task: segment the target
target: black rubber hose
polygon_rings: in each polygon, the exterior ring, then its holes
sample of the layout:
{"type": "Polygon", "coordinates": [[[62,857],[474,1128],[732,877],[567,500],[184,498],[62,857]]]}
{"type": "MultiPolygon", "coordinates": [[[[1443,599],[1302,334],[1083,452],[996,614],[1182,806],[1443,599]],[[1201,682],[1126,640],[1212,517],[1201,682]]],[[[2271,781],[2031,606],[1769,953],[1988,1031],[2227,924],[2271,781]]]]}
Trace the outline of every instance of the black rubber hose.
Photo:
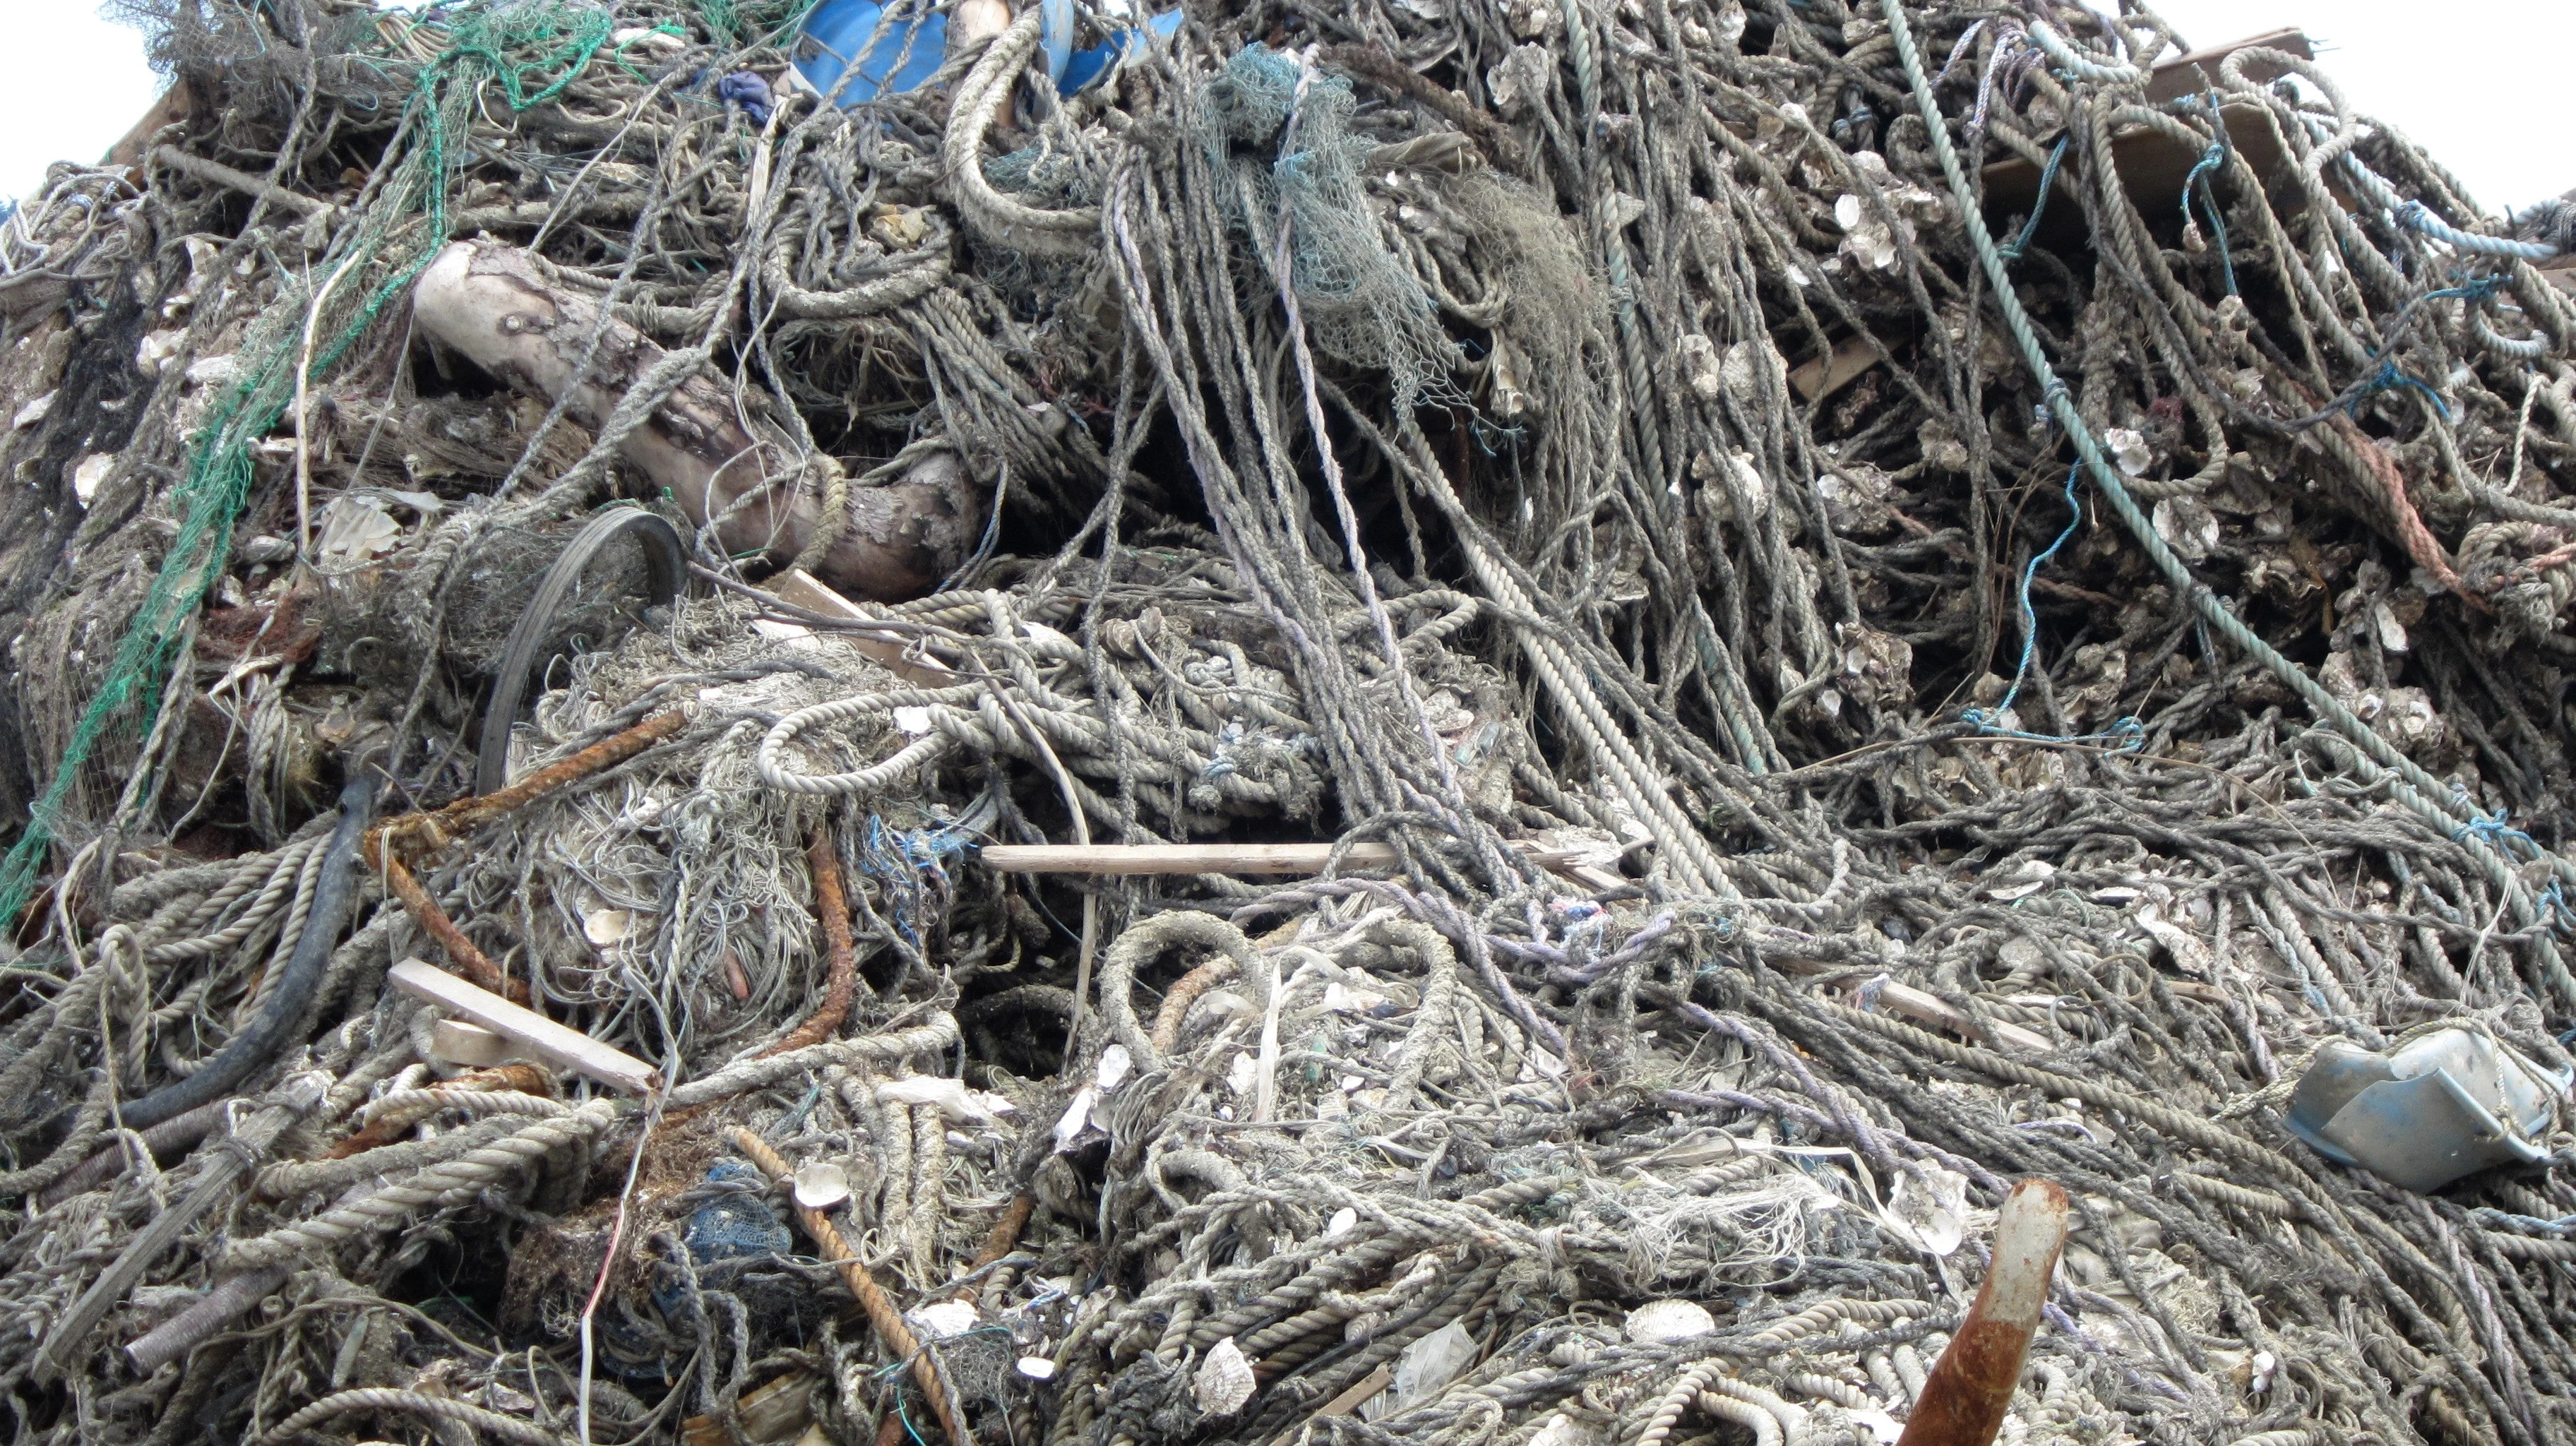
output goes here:
{"type": "Polygon", "coordinates": [[[376,782],[360,767],[341,795],[341,817],[328,846],[304,929],[283,972],[270,991],[266,1007],[194,1073],[121,1108],[121,1121],[127,1129],[145,1129],[226,1096],[244,1079],[268,1062],[310,1005],[353,907],[360,840],[371,820],[376,782]]]}
{"type": "Polygon", "coordinates": [[[482,726],[474,791],[478,796],[495,792],[507,783],[509,742],[524,698],[538,668],[554,655],[548,646],[562,610],[577,597],[589,565],[618,538],[633,538],[645,565],[648,601],[667,605],[677,598],[686,578],[684,544],[667,519],[638,507],[619,505],[597,515],[577,534],[549,569],[523,615],[509,634],[482,726]]]}

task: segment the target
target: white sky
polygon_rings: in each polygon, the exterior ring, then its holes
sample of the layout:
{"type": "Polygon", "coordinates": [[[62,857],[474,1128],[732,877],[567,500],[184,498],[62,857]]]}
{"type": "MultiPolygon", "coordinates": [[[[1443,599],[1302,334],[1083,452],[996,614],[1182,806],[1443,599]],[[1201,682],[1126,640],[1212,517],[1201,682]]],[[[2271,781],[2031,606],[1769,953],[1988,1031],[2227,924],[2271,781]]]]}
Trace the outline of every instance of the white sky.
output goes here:
{"type": "MultiPolygon", "coordinates": [[[[2568,65],[2576,56],[2576,4],[2561,0],[2162,0],[2159,10],[2192,44],[2209,45],[2288,25],[2303,25],[2320,44],[2321,60],[2357,107],[2400,127],[2464,179],[2482,206],[2521,207],[2576,186],[2576,145],[2567,122],[2568,65]]],[[[9,21],[0,50],[0,196],[24,195],[40,184],[45,166],[58,157],[94,161],[142,115],[157,90],[136,33],[98,18],[92,0],[0,0],[9,21]]]]}
{"type": "Polygon", "coordinates": [[[2492,210],[2521,208],[2576,187],[2576,151],[2567,125],[2568,65],[2576,56],[2576,5],[2564,0],[2157,0],[2148,3],[2193,46],[2206,47],[2289,26],[2302,27],[2316,45],[2319,65],[2356,109],[2396,127],[2464,181],[2477,203],[2492,210]]]}

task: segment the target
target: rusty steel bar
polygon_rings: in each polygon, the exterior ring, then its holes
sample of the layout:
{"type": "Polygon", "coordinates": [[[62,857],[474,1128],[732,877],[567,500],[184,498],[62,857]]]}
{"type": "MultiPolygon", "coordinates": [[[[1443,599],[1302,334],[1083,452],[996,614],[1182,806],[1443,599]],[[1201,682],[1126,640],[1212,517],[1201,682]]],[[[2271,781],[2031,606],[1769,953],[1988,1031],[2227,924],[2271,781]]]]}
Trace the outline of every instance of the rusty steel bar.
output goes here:
{"type": "Polygon", "coordinates": [[[2069,1204],[2064,1189],[2051,1180],[2032,1178],[2017,1183],[1999,1211],[1993,1244],[1993,1264],[1965,1320],[1927,1378],[1896,1446],[1990,1446],[2019,1382],[2067,1231],[2069,1204]]]}

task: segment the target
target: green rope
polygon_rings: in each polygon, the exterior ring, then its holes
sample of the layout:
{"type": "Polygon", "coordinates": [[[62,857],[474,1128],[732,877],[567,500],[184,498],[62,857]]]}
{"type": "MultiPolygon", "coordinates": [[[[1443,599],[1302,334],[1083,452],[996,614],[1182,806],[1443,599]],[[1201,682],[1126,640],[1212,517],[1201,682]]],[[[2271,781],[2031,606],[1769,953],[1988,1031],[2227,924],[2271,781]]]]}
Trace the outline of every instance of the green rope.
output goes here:
{"type": "MultiPolygon", "coordinates": [[[[2083,466],[2113,510],[2159,570],[2212,628],[2272,673],[2357,750],[2352,759],[2366,784],[2386,775],[2393,798],[2456,839],[2529,919],[2537,905],[2509,862],[2474,831],[2488,817],[2404,755],[2295,664],[2253,632],[2212,590],[2198,580],[2159,534],[2105,456],[2063,381],[2056,375],[2021,304],[1959,160],[1898,0],[1883,5],[1891,36],[1949,186],[1962,211],[1970,241],[1986,273],[1998,307],[2033,376],[2042,384],[2044,405],[2070,437],[2083,466]]],[[[2576,983],[2545,938],[2542,947],[2554,985],[2576,1006],[2576,983]]],[[[2550,851],[2539,851],[2561,880],[2576,881],[2576,864],[2550,851]]]]}

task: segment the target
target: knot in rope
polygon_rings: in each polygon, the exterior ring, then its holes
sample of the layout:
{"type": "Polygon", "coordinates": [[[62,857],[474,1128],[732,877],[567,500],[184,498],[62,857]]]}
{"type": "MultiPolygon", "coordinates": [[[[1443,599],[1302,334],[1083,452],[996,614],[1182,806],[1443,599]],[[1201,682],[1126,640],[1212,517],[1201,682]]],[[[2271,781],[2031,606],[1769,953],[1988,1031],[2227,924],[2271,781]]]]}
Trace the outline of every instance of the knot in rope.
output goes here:
{"type": "Polygon", "coordinates": [[[2439,392],[2430,384],[2399,369],[2393,360],[2383,360],[2378,372],[2358,383],[2345,394],[2343,410],[2357,417],[2362,402],[2374,393],[2410,387],[2421,392],[2429,399],[2445,422],[2452,420],[2452,413],[2439,392]]]}

